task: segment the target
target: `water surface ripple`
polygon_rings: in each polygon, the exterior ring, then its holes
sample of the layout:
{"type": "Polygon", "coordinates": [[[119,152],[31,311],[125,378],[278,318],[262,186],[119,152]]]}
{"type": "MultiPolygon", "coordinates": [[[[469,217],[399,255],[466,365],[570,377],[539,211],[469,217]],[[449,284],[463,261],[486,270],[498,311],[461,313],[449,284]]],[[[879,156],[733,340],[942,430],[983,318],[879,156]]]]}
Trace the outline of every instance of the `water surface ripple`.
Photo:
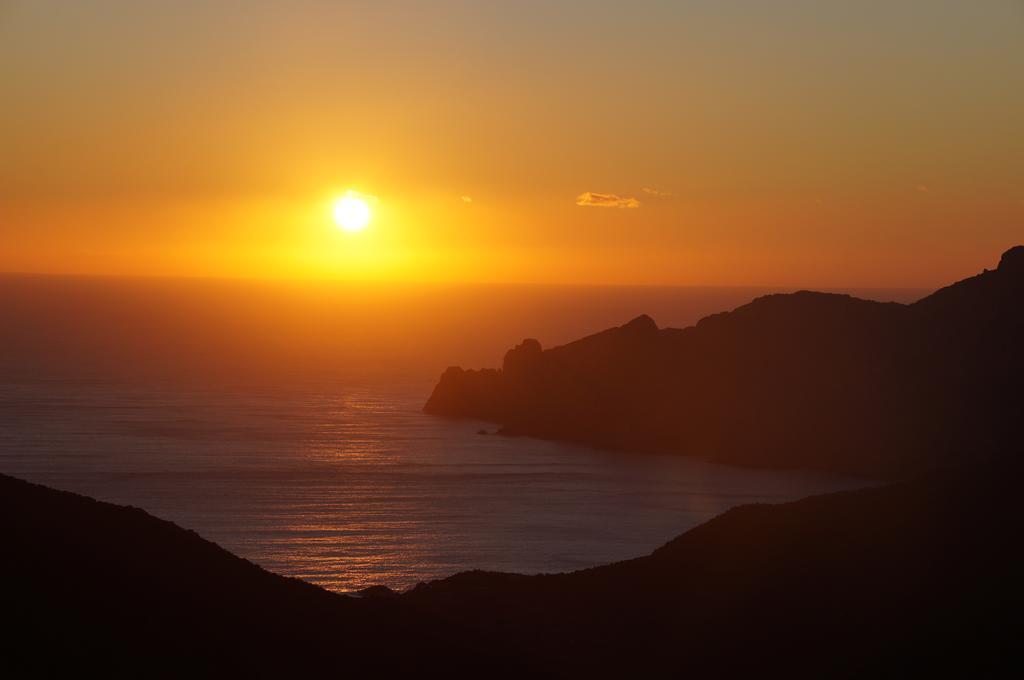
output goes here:
{"type": "Polygon", "coordinates": [[[472,568],[530,573],[574,570],[646,554],[683,531],[739,503],[780,501],[859,485],[857,481],[810,473],[743,470],[674,456],[622,454],[530,439],[477,435],[486,423],[427,416],[420,411],[431,385],[240,390],[49,381],[0,384],[0,472],[116,503],[137,506],[189,529],[269,569],[344,592],[382,583],[398,589],[472,568]]]}

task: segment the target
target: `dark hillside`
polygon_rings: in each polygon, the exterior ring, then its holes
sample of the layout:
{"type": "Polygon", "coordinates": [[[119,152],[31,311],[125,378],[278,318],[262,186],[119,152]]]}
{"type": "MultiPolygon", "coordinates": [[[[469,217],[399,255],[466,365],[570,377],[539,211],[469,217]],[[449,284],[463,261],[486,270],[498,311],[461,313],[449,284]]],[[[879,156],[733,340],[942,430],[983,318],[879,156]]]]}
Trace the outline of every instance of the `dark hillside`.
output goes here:
{"type": "Polygon", "coordinates": [[[730,312],[713,315],[686,329],[661,329],[647,316],[566,345],[545,350],[529,339],[506,354],[502,370],[447,369],[424,408],[428,413],[483,418],[502,424],[502,432],[577,441],[608,448],[670,451],[753,467],[798,467],[894,479],[939,467],[987,459],[1020,444],[1017,423],[1024,408],[1020,386],[1024,372],[1024,248],[1018,247],[1005,253],[998,268],[943,289],[913,305],[871,302],[842,295],[806,292],[761,297],[730,312]]]}

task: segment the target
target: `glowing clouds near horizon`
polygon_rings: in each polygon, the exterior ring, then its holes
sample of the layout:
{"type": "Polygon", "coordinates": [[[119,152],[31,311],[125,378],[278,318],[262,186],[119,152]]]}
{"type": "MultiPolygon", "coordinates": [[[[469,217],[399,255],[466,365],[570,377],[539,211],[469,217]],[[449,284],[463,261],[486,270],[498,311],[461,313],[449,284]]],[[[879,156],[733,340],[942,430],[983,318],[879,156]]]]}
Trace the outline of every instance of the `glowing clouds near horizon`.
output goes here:
{"type": "Polygon", "coordinates": [[[372,210],[370,204],[374,197],[365,196],[353,191],[348,192],[333,202],[332,209],[333,219],[338,227],[348,232],[353,233],[361,231],[369,224],[372,216],[372,210]]]}
{"type": "Polygon", "coordinates": [[[636,198],[630,197],[621,197],[615,194],[606,194],[590,192],[585,192],[576,198],[576,205],[580,206],[591,207],[630,208],[638,208],[641,204],[636,198]]]}

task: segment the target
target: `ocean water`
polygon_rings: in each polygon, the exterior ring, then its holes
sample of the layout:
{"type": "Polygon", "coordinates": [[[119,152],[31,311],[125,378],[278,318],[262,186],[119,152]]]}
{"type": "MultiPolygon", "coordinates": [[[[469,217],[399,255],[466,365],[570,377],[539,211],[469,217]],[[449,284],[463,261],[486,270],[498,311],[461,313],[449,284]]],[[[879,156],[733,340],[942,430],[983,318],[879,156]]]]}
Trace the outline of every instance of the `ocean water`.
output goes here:
{"type": "Polygon", "coordinates": [[[432,387],[427,383],[335,387],[198,387],[172,383],[18,379],[0,382],[0,472],[111,502],[137,506],[187,528],[271,570],[344,592],[382,584],[398,589],[472,568],[529,573],[569,571],[643,555],[690,528],[737,504],[780,501],[862,485],[858,480],[811,473],[746,470],[667,455],[632,455],[531,439],[477,434],[492,424],[425,415],[420,410],[432,387]]]}
{"type": "MultiPolygon", "coordinates": [[[[0,276],[0,472],[117,503],[134,505],[187,528],[269,569],[346,592],[381,583],[398,589],[472,568],[532,573],[574,570],[646,554],[685,530],[739,503],[780,501],[860,485],[856,480],[794,472],[771,472],[724,467],[681,457],[606,452],[561,443],[476,434],[492,424],[427,416],[420,409],[445,366],[499,366],[505,350],[529,336],[551,347],[649,313],[663,326],[684,327],[711,313],[734,308],[772,289],[465,285],[357,285],[322,283],[25,276],[0,276]]],[[[928,292],[911,290],[848,291],[872,299],[910,302],[928,292]]]]}

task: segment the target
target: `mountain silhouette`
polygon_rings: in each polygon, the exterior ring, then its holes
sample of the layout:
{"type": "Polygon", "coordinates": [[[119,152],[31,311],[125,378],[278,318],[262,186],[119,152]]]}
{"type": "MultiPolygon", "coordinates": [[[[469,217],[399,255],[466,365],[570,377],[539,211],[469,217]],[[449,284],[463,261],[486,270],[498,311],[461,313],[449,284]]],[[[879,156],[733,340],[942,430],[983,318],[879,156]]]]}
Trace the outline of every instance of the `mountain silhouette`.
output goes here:
{"type": "Polygon", "coordinates": [[[881,303],[843,295],[804,291],[764,296],[734,310],[709,316],[690,328],[660,328],[647,316],[559,347],[543,350],[537,340],[527,340],[506,353],[501,369],[466,370],[450,367],[442,376],[424,408],[427,413],[482,419],[501,423],[500,433],[569,440],[607,448],[677,452],[745,466],[806,468],[883,478],[899,478],[937,467],[984,460],[1013,450],[1020,442],[1019,418],[1024,406],[1021,388],[1024,360],[1024,246],[1016,246],[1002,255],[998,268],[953,284],[913,304],[881,303]]]}
{"type": "MultiPolygon", "coordinates": [[[[182,528],[135,508],[118,506],[0,475],[0,529],[4,540],[0,566],[4,614],[13,632],[5,636],[0,667],[6,677],[57,677],[91,671],[106,677],[289,677],[329,670],[409,677],[425,663],[465,676],[486,660],[473,650],[479,645],[475,632],[459,625],[454,631],[427,612],[417,612],[403,602],[379,597],[360,599],[334,594],[306,582],[273,574],[182,528]],[[461,654],[449,657],[446,650],[450,639],[462,640],[461,654]]],[[[513,660],[506,665],[511,674],[519,667],[513,660]]]]}
{"type": "Polygon", "coordinates": [[[1019,663],[1016,617],[1020,601],[1017,583],[1024,564],[1016,544],[1024,516],[1019,507],[1020,468],[980,466],[906,482],[814,497],[786,504],[740,506],[678,537],[646,557],[567,574],[529,576],[468,571],[400,594],[379,586],[349,598],[267,572],[185,530],[133,508],[115,506],[0,475],[0,525],[5,545],[0,567],[6,620],[3,667],[15,678],[95,673],[111,676],[214,676],[289,677],[314,674],[370,674],[374,677],[640,677],[682,675],[701,677],[770,676],[907,676],[940,671],[974,677],[1007,677],[1019,663]]]}

